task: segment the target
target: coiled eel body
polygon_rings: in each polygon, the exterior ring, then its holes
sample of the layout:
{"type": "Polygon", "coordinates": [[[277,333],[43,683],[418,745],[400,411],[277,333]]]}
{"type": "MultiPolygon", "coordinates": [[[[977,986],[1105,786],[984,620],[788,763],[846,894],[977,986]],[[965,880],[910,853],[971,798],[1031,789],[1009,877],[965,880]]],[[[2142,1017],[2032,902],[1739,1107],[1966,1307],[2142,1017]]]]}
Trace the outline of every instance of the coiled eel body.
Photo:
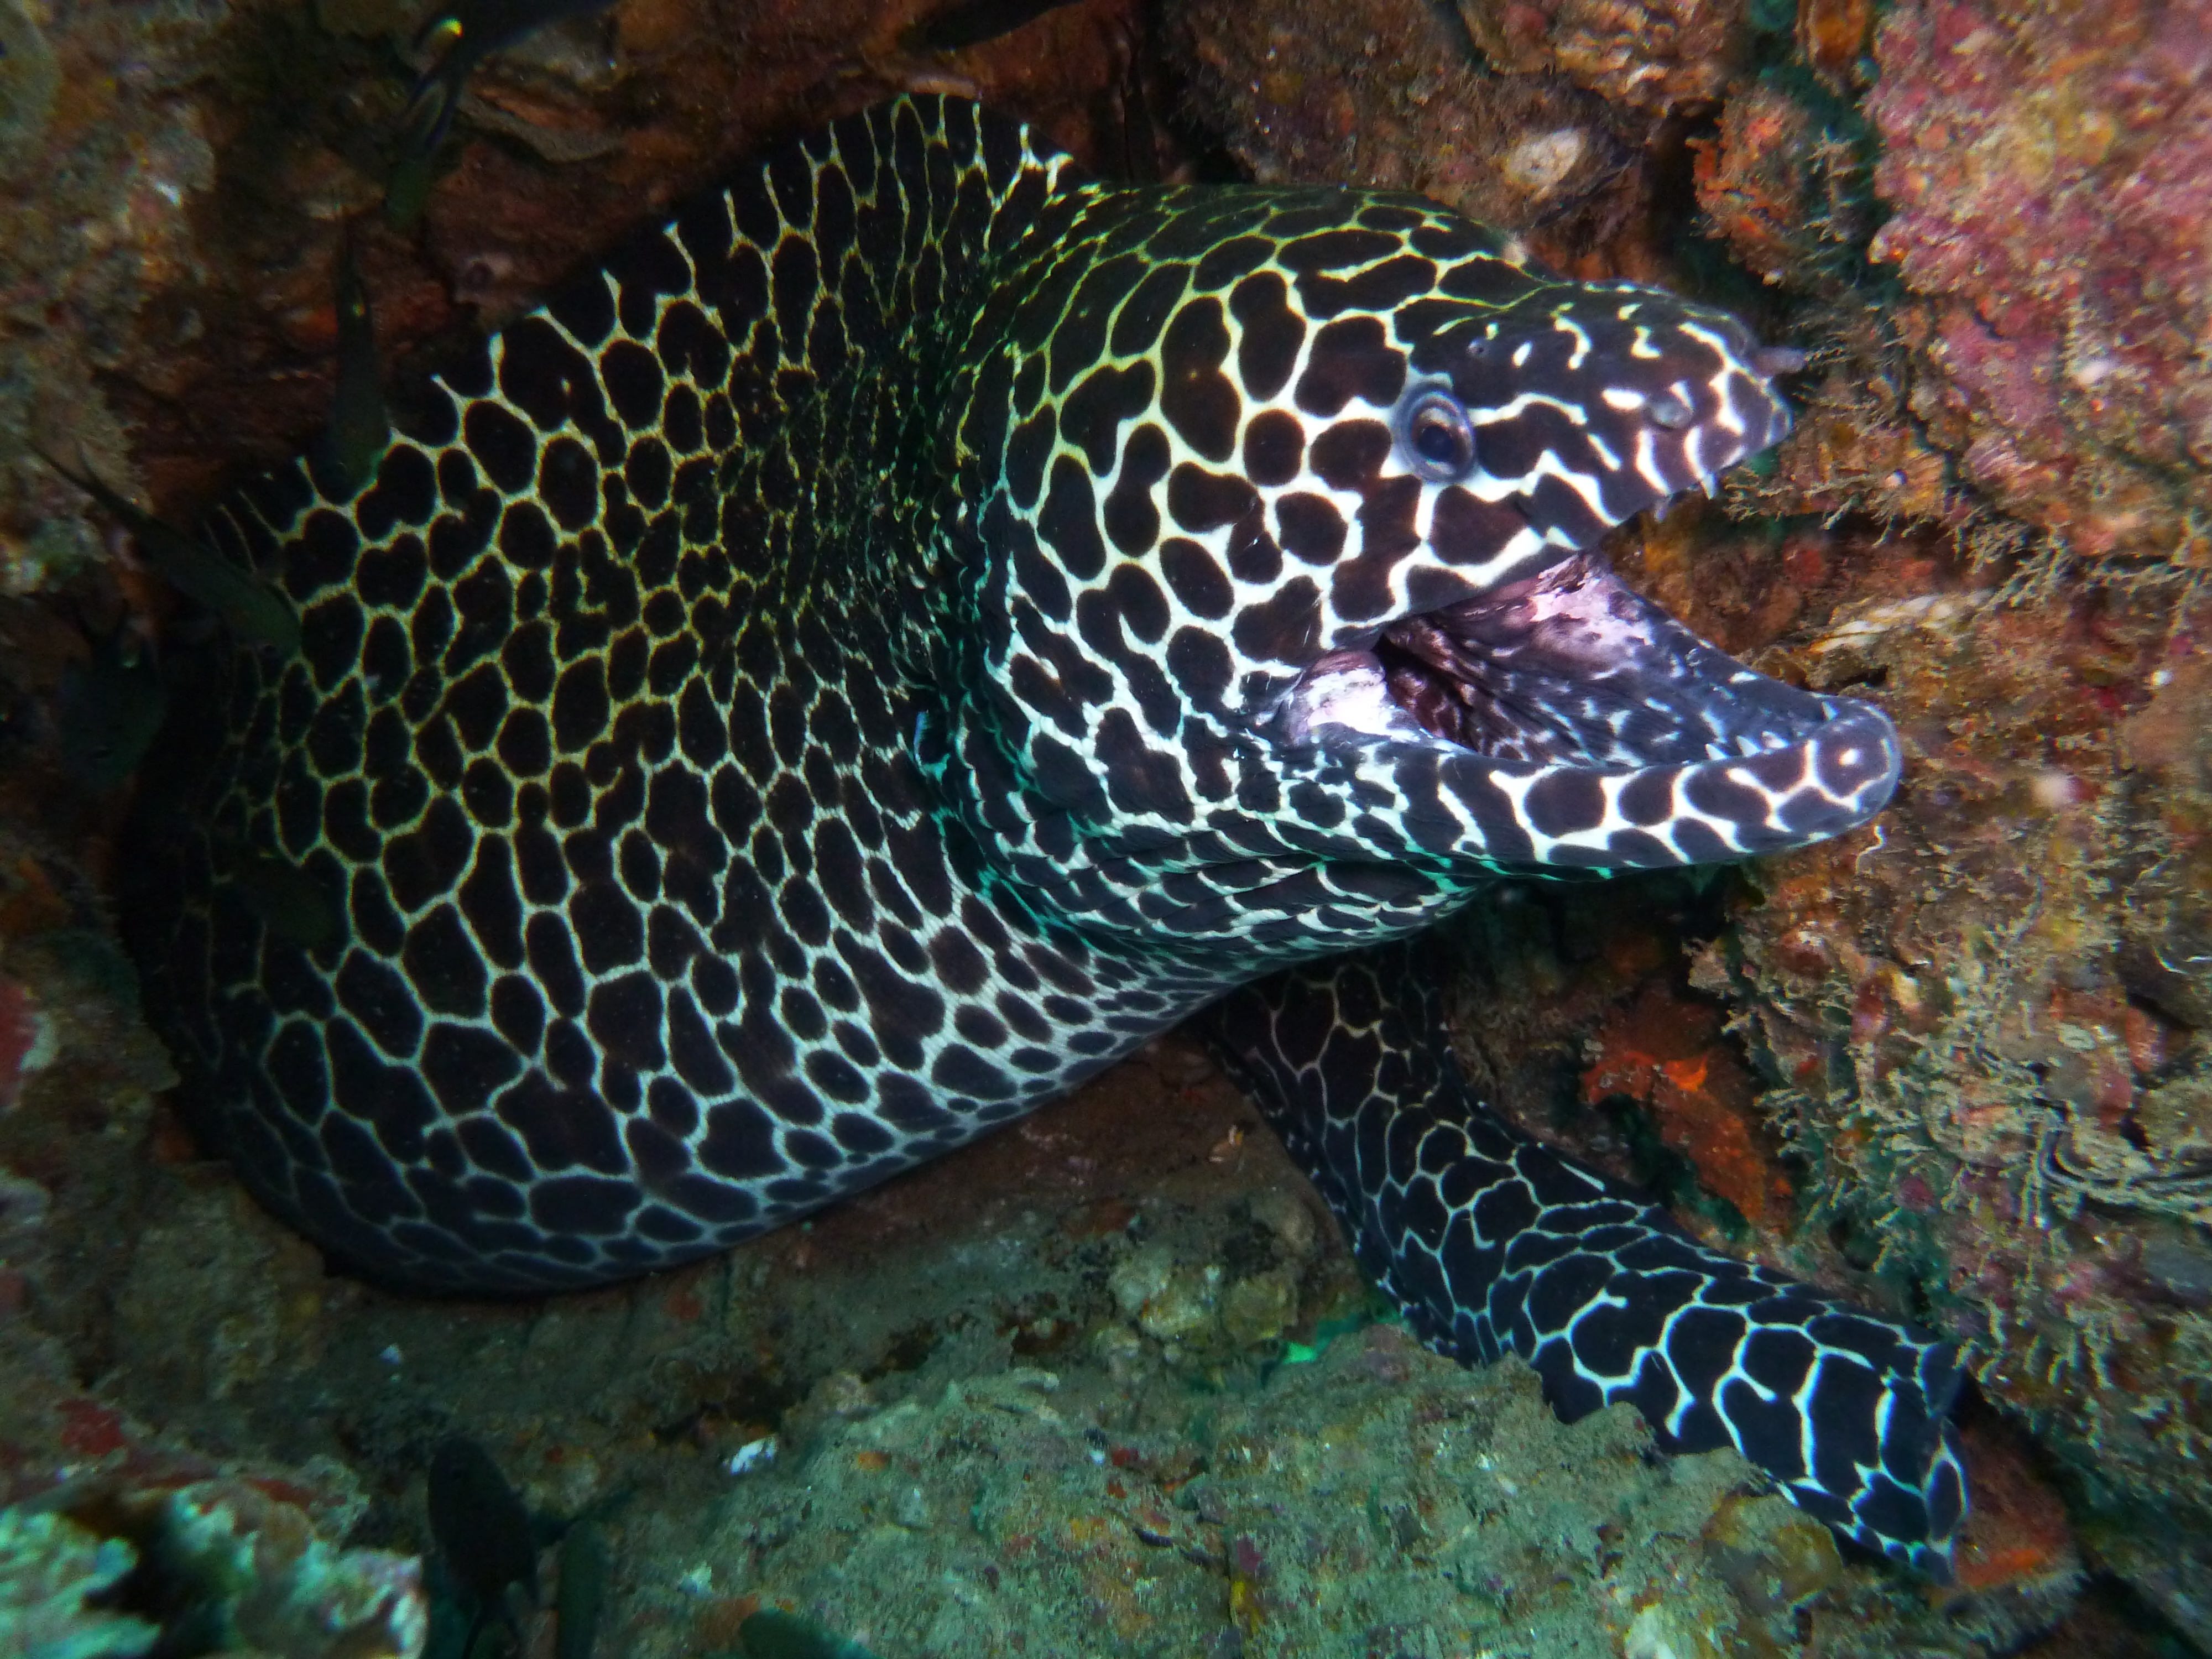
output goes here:
{"type": "Polygon", "coordinates": [[[1947,1346],[1697,1246],[1648,1203],[1503,1126],[1468,1096],[1408,939],[1509,871],[1616,871],[1775,853],[1863,823],[1892,792],[1900,750],[1878,711],[1751,674],[1618,584],[1588,550],[1605,529],[1761,449],[1788,428],[1764,356],[1734,319],[1643,288],[1551,279],[1496,234],[1415,197],[1322,189],[1109,186],[967,104],[915,97],[836,125],[639,240],[426,389],[368,488],[348,501],[299,464],[245,489],[207,527],[229,557],[280,572],[304,629],[297,659],[237,652],[151,779],[125,922],[198,1124],[269,1206],[364,1273],[415,1288],[532,1292],[613,1280],[726,1248],[1027,1113],[1194,1012],[1425,1340],[1471,1363],[1521,1352],[1567,1417],[1627,1398],[1674,1449],[1735,1443],[1840,1533],[1941,1573],[1964,1500],[1944,1419],[1958,1374],[1947,1346]],[[269,870],[306,884],[307,912],[269,902],[269,870]]]}

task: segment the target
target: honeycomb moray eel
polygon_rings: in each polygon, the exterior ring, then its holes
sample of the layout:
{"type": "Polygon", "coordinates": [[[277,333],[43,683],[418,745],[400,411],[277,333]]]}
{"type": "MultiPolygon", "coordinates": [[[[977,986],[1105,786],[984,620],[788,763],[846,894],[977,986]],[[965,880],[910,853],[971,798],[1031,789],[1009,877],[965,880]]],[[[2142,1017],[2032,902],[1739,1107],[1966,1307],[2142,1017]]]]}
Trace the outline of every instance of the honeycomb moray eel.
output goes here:
{"type": "Polygon", "coordinates": [[[231,653],[149,781],[126,925],[198,1126],[272,1208],[363,1273],[407,1287],[528,1293],[614,1280],[720,1250],[1026,1114],[1194,1012],[1426,1342],[1469,1363],[1522,1354],[1565,1417],[1629,1400],[1671,1449],[1736,1446],[1839,1533],[1941,1574],[1965,1500],[1945,1419],[1958,1373],[1948,1346],[1698,1246],[1647,1201],[1502,1125],[1468,1097],[1407,939],[1511,871],[1591,872],[1716,861],[1797,847],[1864,823],[1893,789],[1900,749],[1881,714],[1752,674],[1620,585],[1589,549],[1606,529],[1773,442],[1789,422],[1769,380],[1795,354],[1762,352],[1733,318],[1640,287],[1551,279],[1504,238],[1415,197],[1316,188],[1111,186],[962,102],[913,97],[830,127],[647,234],[423,390],[370,486],[349,501],[303,463],[246,487],[205,530],[228,557],[278,570],[303,623],[301,654],[231,653]]]}

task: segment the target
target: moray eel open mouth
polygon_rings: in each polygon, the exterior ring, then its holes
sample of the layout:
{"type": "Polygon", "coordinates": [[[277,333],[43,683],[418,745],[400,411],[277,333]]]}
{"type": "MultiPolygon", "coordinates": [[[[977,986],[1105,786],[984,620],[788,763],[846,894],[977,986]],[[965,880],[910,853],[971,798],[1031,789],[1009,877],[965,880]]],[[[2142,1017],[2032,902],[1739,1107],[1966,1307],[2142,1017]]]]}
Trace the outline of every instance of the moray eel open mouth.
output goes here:
{"type": "Polygon", "coordinates": [[[1534,577],[1458,605],[1407,619],[1386,629],[1374,656],[1393,701],[1433,734],[1493,758],[1599,768],[1640,768],[1755,757],[1802,743],[1825,723],[1829,712],[1819,699],[1744,672],[1632,591],[1593,556],[1577,555],[1534,577]]]}
{"type": "Polygon", "coordinates": [[[1370,647],[1328,652],[1304,672],[1285,696],[1279,729],[1291,742],[1443,744],[1457,765],[1482,764],[1507,791],[1525,780],[1521,817],[1534,835],[1554,834],[1538,851],[1545,864],[1650,866],[1738,856],[1838,833],[1880,809],[1896,785],[1902,753],[1888,717],[1865,702],[1810,693],[1742,666],[1625,585],[1599,555],[1578,551],[1535,573],[1475,597],[1387,623],[1370,647]]]}
{"type": "MultiPolygon", "coordinates": [[[[1742,667],[1626,586],[1596,555],[1577,553],[1535,574],[1464,602],[1407,617],[1385,626],[1371,649],[1331,652],[1305,672],[1287,698],[1286,726],[1325,739],[1325,729],[1404,740],[1418,731],[1470,754],[1510,765],[1637,775],[1653,791],[1662,775],[1697,769],[1746,771],[1768,787],[1809,791],[1792,811],[1818,816],[1821,802],[1862,811],[1869,796],[1886,798],[1895,780],[1899,753],[1887,719],[1867,703],[1809,693],[1742,667]]],[[[1802,836],[1814,826],[1809,817],[1788,826],[1802,836]]]]}

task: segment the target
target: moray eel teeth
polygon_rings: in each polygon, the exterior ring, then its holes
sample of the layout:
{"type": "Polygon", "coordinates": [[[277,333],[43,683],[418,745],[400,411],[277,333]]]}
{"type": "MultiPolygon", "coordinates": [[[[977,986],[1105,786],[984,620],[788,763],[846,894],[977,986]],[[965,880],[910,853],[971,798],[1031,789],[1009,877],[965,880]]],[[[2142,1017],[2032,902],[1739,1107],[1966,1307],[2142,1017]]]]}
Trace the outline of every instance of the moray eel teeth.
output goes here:
{"type": "Polygon", "coordinates": [[[125,893],[125,929],[196,1131],[264,1201],[358,1273],[419,1291],[535,1293],[618,1279],[711,1254],[881,1181],[1054,1099],[1170,1024],[1197,1018],[1426,1341],[1472,1364],[1520,1353],[1564,1415],[1631,1400],[1669,1448],[1736,1445],[1838,1532],[1940,1573],[1965,1501],[1945,1420],[1958,1370],[1948,1345],[1696,1245],[1650,1205],[1504,1126],[1468,1093],[1412,939],[1516,870],[1577,875],[1783,852],[1866,822],[1894,787],[1899,747],[1879,711],[1753,675],[1615,581],[1595,550],[1607,529],[1711,479],[1788,429],[1771,380],[1802,364],[1722,313],[1644,289],[1553,278],[1508,240],[1417,197],[1313,188],[1111,186],[966,103],[917,96],[835,125],[687,206],[403,400],[372,478],[298,463],[244,487],[203,528],[228,569],[281,569],[297,654],[240,650],[179,666],[171,731],[143,775],[125,893]]]}

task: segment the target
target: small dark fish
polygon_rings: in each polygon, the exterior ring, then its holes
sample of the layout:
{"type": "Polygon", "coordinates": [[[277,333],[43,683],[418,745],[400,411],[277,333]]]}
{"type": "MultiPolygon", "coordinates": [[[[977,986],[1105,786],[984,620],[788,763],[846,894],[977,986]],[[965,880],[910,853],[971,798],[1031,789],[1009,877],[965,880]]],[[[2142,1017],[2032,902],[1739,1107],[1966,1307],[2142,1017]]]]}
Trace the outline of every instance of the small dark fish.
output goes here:
{"type": "Polygon", "coordinates": [[[592,1659],[612,1560],[598,1521],[588,1512],[570,1522],[563,1536],[558,1559],[559,1575],[556,1600],[556,1659],[592,1659]]]}
{"type": "Polygon", "coordinates": [[[94,793],[104,794],[119,787],[135,769],[163,722],[166,699],[162,678],[149,653],[119,634],[94,646],[89,662],[67,664],[48,707],[51,744],[63,770],[94,793]]]}
{"type": "Polygon", "coordinates": [[[812,1620],[773,1609],[763,1609],[745,1619],[738,1633],[746,1659],[877,1659],[863,1644],[838,1637],[812,1620]]]}
{"type": "Polygon", "coordinates": [[[441,1556],[434,1548],[428,1551],[422,1562],[421,1581],[427,1606],[428,1626],[420,1659],[468,1659],[471,1644],[485,1629],[499,1630],[496,1620],[488,1627],[479,1614],[473,1598],[459,1589],[441,1556]]]}
{"type": "Polygon", "coordinates": [[[228,873],[249,907],[273,933],[305,950],[319,951],[343,944],[348,933],[343,911],[306,870],[271,854],[254,854],[228,873]]]}
{"type": "Polygon", "coordinates": [[[370,481],[390,441],[390,426],[382,390],[381,366],[375,338],[374,316],[350,237],[340,245],[335,285],[337,352],[331,414],[322,445],[322,459],[339,486],[338,499],[349,500],[370,481]]]}
{"type": "Polygon", "coordinates": [[[412,88],[403,123],[403,167],[407,156],[428,156],[445,138],[467,78],[488,56],[552,23],[605,10],[615,0],[454,0],[434,9],[419,28],[413,45],[416,55],[431,57],[412,88]]]}
{"type": "Polygon", "coordinates": [[[405,231],[416,222],[427,203],[433,179],[434,145],[428,149],[404,148],[387,179],[384,207],[385,222],[395,231],[405,231]]]}
{"type": "Polygon", "coordinates": [[[445,1565],[456,1584],[477,1603],[477,1622],[469,1645],[487,1620],[509,1620],[508,1588],[519,1585],[532,1605],[536,1603],[538,1544],[530,1514],[491,1458],[476,1442],[455,1435],[442,1441],[434,1452],[428,1473],[428,1510],[430,1527],[445,1565]]]}
{"type": "Polygon", "coordinates": [[[290,605],[276,589],[146,512],[94,475],[80,456],[83,472],[74,472],[40,451],[47,465],[86,494],[131,532],[140,551],[167,581],[215,613],[240,639],[270,646],[287,658],[297,654],[301,643],[301,624],[290,605]]]}

